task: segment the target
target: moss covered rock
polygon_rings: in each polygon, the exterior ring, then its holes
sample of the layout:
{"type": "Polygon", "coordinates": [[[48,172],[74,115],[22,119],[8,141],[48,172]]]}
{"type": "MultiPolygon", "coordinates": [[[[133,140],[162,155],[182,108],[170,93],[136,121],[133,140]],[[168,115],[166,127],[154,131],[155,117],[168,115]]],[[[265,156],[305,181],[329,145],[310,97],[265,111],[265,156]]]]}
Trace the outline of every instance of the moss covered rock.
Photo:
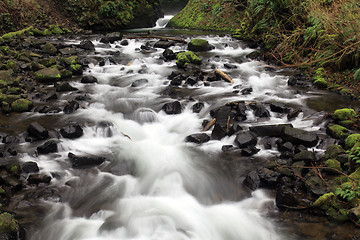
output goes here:
{"type": "Polygon", "coordinates": [[[340,121],[338,124],[349,129],[354,129],[355,125],[355,122],[352,120],[342,120],[344,121],[340,121]]]}
{"type": "Polygon", "coordinates": [[[19,226],[17,221],[15,219],[10,213],[5,213],[7,212],[0,214],[0,231],[3,232],[9,233],[16,232],[19,230],[19,226]]]}
{"type": "Polygon", "coordinates": [[[343,109],[339,109],[335,111],[332,117],[333,120],[338,121],[350,120],[351,118],[356,117],[357,114],[356,113],[354,110],[355,109],[344,108],[343,109]]]}
{"type": "Polygon", "coordinates": [[[42,51],[43,53],[51,55],[56,55],[57,51],[56,47],[51,43],[49,42],[45,42],[47,43],[43,46],[42,51]]]}
{"type": "Polygon", "coordinates": [[[318,88],[323,89],[327,88],[328,84],[326,80],[323,78],[318,78],[314,81],[314,85],[318,88]]]}
{"type": "Polygon", "coordinates": [[[325,159],[336,159],[336,157],[340,154],[344,153],[345,152],[341,145],[337,145],[333,144],[332,146],[331,144],[325,152],[325,159]]]}
{"type": "Polygon", "coordinates": [[[340,139],[344,140],[345,139],[350,135],[349,130],[345,127],[338,125],[334,125],[329,127],[328,126],[327,133],[334,138],[340,139]]]}
{"type": "Polygon", "coordinates": [[[33,105],[32,101],[25,99],[19,98],[21,99],[19,99],[15,101],[11,104],[11,110],[15,112],[26,112],[31,110],[33,106],[33,105]]]}
{"type": "Polygon", "coordinates": [[[206,40],[202,39],[193,39],[188,45],[188,50],[197,52],[204,51],[208,51],[214,48],[209,44],[210,43],[206,40]]]}
{"type": "Polygon", "coordinates": [[[329,159],[324,162],[324,167],[333,168],[331,169],[325,169],[325,171],[331,173],[335,174],[339,174],[339,172],[337,172],[342,170],[340,162],[334,159],[329,159]],[[333,170],[334,168],[335,170],[333,170]],[[336,170],[337,170],[339,170],[337,171],[336,170]]]}
{"type": "Polygon", "coordinates": [[[61,75],[58,69],[56,68],[44,68],[46,69],[42,69],[36,72],[35,73],[35,79],[39,81],[48,82],[53,82],[57,81],[61,79],[61,75]]]}
{"type": "Polygon", "coordinates": [[[187,51],[187,52],[180,53],[177,55],[177,59],[176,63],[179,68],[183,68],[188,64],[195,64],[199,65],[201,64],[201,60],[196,54],[191,51],[187,51]]]}
{"type": "Polygon", "coordinates": [[[345,149],[351,149],[354,145],[360,141],[360,134],[352,134],[348,136],[345,141],[345,149]]]}
{"type": "Polygon", "coordinates": [[[81,75],[83,74],[83,70],[82,65],[78,64],[71,64],[69,67],[69,68],[73,75],[81,75]]]}
{"type": "Polygon", "coordinates": [[[320,197],[313,203],[313,207],[316,207],[322,209],[326,214],[326,215],[335,220],[341,222],[347,221],[348,219],[349,210],[345,208],[344,207],[342,203],[338,200],[336,195],[332,192],[324,194],[320,197]]]}
{"type": "Polygon", "coordinates": [[[78,56],[71,56],[67,58],[62,59],[64,60],[63,61],[67,66],[74,65],[78,64],[79,63],[79,59],[78,56]]]}

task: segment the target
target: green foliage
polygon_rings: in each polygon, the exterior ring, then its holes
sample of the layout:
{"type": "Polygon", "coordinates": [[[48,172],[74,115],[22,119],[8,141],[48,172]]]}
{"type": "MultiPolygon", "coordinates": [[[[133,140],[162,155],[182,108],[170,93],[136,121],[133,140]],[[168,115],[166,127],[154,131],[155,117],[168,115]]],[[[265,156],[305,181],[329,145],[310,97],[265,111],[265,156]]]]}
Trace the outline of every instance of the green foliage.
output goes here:
{"type": "Polygon", "coordinates": [[[357,164],[360,164],[360,146],[356,147],[357,148],[350,150],[352,151],[347,151],[347,152],[349,155],[349,160],[357,164]]]}
{"type": "Polygon", "coordinates": [[[117,14],[116,10],[116,6],[114,2],[112,1],[107,1],[105,4],[101,5],[100,9],[99,10],[101,16],[109,18],[111,17],[115,17],[117,14]]]}
{"type": "Polygon", "coordinates": [[[359,81],[360,79],[360,68],[356,70],[354,74],[354,79],[355,81],[359,81]]]}
{"type": "Polygon", "coordinates": [[[358,181],[349,181],[351,182],[347,182],[341,185],[341,187],[337,188],[336,187],[335,194],[338,196],[348,201],[352,201],[354,198],[358,198],[360,195],[360,186],[358,181]]]}
{"type": "Polygon", "coordinates": [[[17,222],[11,214],[7,213],[4,213],[0,214],[0,231],[3,232],[15,232],[18,230],[19,226],[17,222]]]}

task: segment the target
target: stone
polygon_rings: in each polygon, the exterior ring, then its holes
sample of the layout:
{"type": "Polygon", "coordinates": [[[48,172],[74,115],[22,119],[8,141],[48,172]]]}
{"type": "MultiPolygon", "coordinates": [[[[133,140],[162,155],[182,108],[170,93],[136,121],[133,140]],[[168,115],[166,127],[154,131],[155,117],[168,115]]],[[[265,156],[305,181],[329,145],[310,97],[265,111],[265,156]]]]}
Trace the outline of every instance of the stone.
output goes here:
{"type": "Polygon", "coordinates": [[[338,155],[345,153],[345,150],[341,147],[343,146],[339,145],[333,144],[334,145],[330,145],[325,152],[325,155],[324,156],[326,160],[329,159],[335,159],[339,156],[338,155]]]}
{"type": "Polygon", "coordinates": [[[255,171],[252,171],[248,174],[247,175],[244,180],[243,183],[252,190],[255,190],[259,188],[260,186],[260,179],[258,175],[257,171],[253,170],[255,171]]]}
{"type": "Polygon", "coordinates": [[[248,95],[252,93],[253,92],[253,88],[252,87],[248,87],[241,90],[241,92],[242,95],[248,95]]]}
{"type": "Polygon", "coordinates": [[[194,85],[198,82],[198,79],[193,77],[188,77],[186,80],[186,84],[193,86],[194,85]]]}
{"type": "Polygon", "coordinates": [[[81,41],[79,45],[78,46],[79,48],[84,49],[90,51],[95,51],[95,47],[93,43],[89,40],[86,39],[86,40],[81,41]]]}
{"type": "Polygon", "coordinates": [[[258,169],[257,172],[261,182],[260,187],[264,187],[269,188],[276,186],[280,173],[274,171],[267,168],[261,167],[263,168],[258,169]]]}
{"type": "Polygon", "coordinates": [[[320,77],[318,78],[313,82],[315,87],[316,87],[320,89],[326,89],[328,85],[327,81],[324,79],[324,78],[320,77]]]}
{"type": "Polygon", "coordinates": [[[236,136],[235,140],[235,144],[240,148],[252,147],[256,145],[257,143],[257,135],[250,131],[243,131],[239,133],[236,136]]]}
{"type": "Polygon", "coordinates": [[[241,155],[244,156],[251,156],[259,152],[261,150],[253,146],[248,146],[250,147],[242,148],[241,151],[241,155]]]}
{"type": "Polygon", "coordinates": [[[165,113],[170,115],[179,114],[182,112],[182,108],[180,103],[179,101],[175,101],[173,102],[164,104],[162,108],[162,109],[165,113]]]}
{"type": "Polygon", "coordinates": [[[149,81],[146,79],[137,79],[139,80],[135,80],[131,85],[131,87],[142,87],[146,85],[146,83],[147,85],[149,81]]]}
{"type": "Polygon", "coordinates": [[[352,118],[356,117],[357,114],[356,113],[354,110],[355,109],[344,108],[342,109],[337,109],[333,114],[332,119],[336,121],[340,121],[349,120],[352,118]]]}
{"type": "Polygon", "coordinates": [[[276,206],[281,208],[281,207],[285,208],[290,207],[296,207],[298,203],[297,199],[294,193],[290,188],[283,186],[279,188],[278,188],[276,192],[276,198],[275,196],[276,206]]]}
{"type": "Polygon", "coordinates": [[[305,150],[306,151],[301,151],[301,152],[294,155],[293,160],[295,162],[304,161],[307,165],[311,165],[311,163],[315,163],[317,160],[316,156],[314,152],[305,150]]]}
{"type": "Polygon", "coordinates": [[[289,141],[295,145],[303,145],[307,147],[312,147],[316,146],[319,140],[319,139],[316,133],[309,132],[304,130],[290,127],[288,127],[287,126],[283,128],[281,139],[285,141],[289,141]]]}
{"type": "Polygon", "coordinates": [[[301,108],[297,108],[292,110],[288,113],[287,118],[289,121],[290,121],[296,118],[302,111],[302,110],[301,108]]]}
{"type": "Polygon", "coordinates": [[[80,106],[78,102],[74,100],[72,101],[64,107],[63,112],[66,114],[70,114],[74,112],[78,109],[79,109],[80,106]]]}
{"type": "Polygon", "coordinates": [[[65,138],[74,139],[81,137],[83,135],[83,131],[82,127],[78,124],[71,124],[65,127],[60,130],[61,135],[65,138]]]}
{"type": "Polygon", "coordinates": [[[75,168],[87,168],[100,165],[101,164],[105,161],[105,159],[104,157],[94,156],[77,156],[74,154],[70,152],[68,155],[68,156],[72,163],[72,167],[75,168]]]}
{"type": "Polygon", "coordinates": [[[176,44],[172,41],[160,40],[154,44],[154,48],[161,48],[166,49],[170,47],[175,45],[176,44]]]}
{"type": "Polygon", "coordinates": [[[270,113],[266,108],[264,104],[258,103],[252,103],[254,104],[250,104],[251,109],[253,109],[254,113],[255,116],[257,117],[261,117],[266,118],[270,117],[270,113]]]}
{"type": "Polygon", "coordinates": [[[224,129],[221,125],[217,124],[215,124],[213,130],[211,134],[211,139],[216,140],[220,140],[227,135],[226,130],[227,129],[224,129]]]}
{"type": "Polygon", "coordinates": [[[178,53],[177,55],[177,59],[176,64],[179,68],[183,68],[187,66],[186,65],[190,64],[194,64],[199,65],[201,64],[201,59],[195,54],[191,51],[187,51],[187,52],[178,53]]]}
{"type": "Polygon", "coordinates": [[[35,122],[29,125],[27,129],[27,134],[28,132],[29,136],[34,137],[39,140],[43,140],[48,138],[49,136],[49,134],[47,130],[42,126],[39,123],[35,122]]]}
{"type": "Polygon", "coordinates": [[[54,153],[58,151],[58,149],[57,145],[58,141],[54,140],[48,140],[50,141],[46,141],[43,145],[38,146],[37,149],[38,154],[43,154],[45,155],[50,153],[54,153]]]}
{"type": "Polygon", "coordinates": [[[204,51],[209,51],[215,48],[211,45],[210,45],[208,41],[203,39],[193,39],[193,41],[192,39],[188,45],[188,50],[197,52],[204,51]]]}
{"type": "Polygon", "coordinates": [[[0,73],[0,79],[4,81],[7,84],[12,84],[15,79],[15,77],[13,77],[14,71],[11,69],[7,70],[1,70],[0,73]]]}
{"type": "Polygon", "coordinates": [[[46,69],[42,69],[36,72],[35,73],[35,79],[39,81],[46,82],[53,82],[57,81],[61,79],[61,75],[58,69],[56,68],[44,68],[46,69]]]}
{"type": "Polygon", "coordinates": [[[56,55],[57,51],[56,47],[51,43],[47,42],[46,42],[42,49],[42,51],[44,54],[55,55],[56,55]]]}
{"type": "Polygon", "coordinates": [[[114,32],[112,33],[107,34],[99,40],[101,41],[99,42],[104,43],[114,43],[116,41],[121,41],[123,37],[124,36],[120,33],[118,32],[114,32]]]}
{"type": "Polygon", "coordinates": [[[195,103],[192,107],[192,109],[194,113],[199,113],[203,108],[205,106],[203,102],[197,102],[199,103],[195,103]]]}
{"type": "Polygon", "coordinates": [[[224,67],[228,69],[235,69],[238,67],[236,65],[228,63],[224,63],[224,67]]]}
{"type": "Polygon", "coordinates": [[[167,60],[175,60],[176,58],[176,54],[170,49],[165,49],[163,53],[162,52],[163,57],[167,60]]]}
{"type": "Polygon", "coordinates": [[[185,142],[190,142],[200,144],[210,141],[210,137],[205,133],[200,133],[196,134],[192,134],[188,136],[185,138],[185,142]]]}
{"type": "Polygon", "coordinates": [[[62,92],[77,91],[78,89],[74,87],[71,86],[70,83],[66,82],[61,84],[56,85],[56,91],[58,92],[62,92]]]}
{"type": "Polygon", "coordinates": [[[97,78],[96,78],[93,76],[83,76],[81,80],[81,83],[87,84],[96,83],[98,82],[97,78]]]}
{"type": "Polygon", "coordinates": [[[172,80],[177,76],[181,75],[181,72],[176,71],[172,71],[170,75],[168,75],[167,79],[172,80]]]}
{"type": "Polygon", "coordinates": [[[264,125],[254,126],[249,128],[250,130],[251,131],[255,133],[259,136],[278,137],[280,137],[282,133],[284,127],[292,127],[292,125],[290,124],[276,124],[274,125],[264,125]]]}
{"type": "Polygon", "coordinates": [[[11,104],[11,110],[14,112],[26,112],[30,111],[33,107],[33,102],[29,100],[21,98],[16,100],[12,103],[11,104]]]}
{"type": "Polygon", "coordinates": [[[324,162],[324,167],[330,168],[332,169],[323,169],[325,173],[326,172],[330,174],[341,174],[338,172],[342,172],[343,171],[341,167],[341,163],[338,160],[334,159],[329,159],[324,162]]]}
{"type": "Polygon", "coordinates": [[[34,173],[39,172],[39,168],[36,162],[33,162],[29,161],[31,162],[26,162],[21,165],[22,170],[27,173],[34,173]]]}
{"type": "Polygon", "coordinates": [[[42,183],[48,184],[50,183],[52,178],[48,175],[42,174],[33,174],[29,175],[29,176],[27,180],[29,184],[37,184],[35,185],[42,183]]]}
{"type": "Polygon", "coordinates": [[[291,109],[285,104],[284,103],[276,102],[270,104],[270,108],[272,112],[282,113],[286,113],[290,112],[291,109]]]}
{"type": "Polygon", "coordinates": [[[125,39],[121,41],[120,44],[122,46],[128,46],[129,44],[128,40],[125,39]]]}
{"type": "Polygon", "coordinates": [[[329,126],[327,127],[326,132],[328,134],[332,137],[337,139],[344,140],[350,135],[350,133],[348,129],[342,126],[335,124],[336,125],[329,126]]]}
{"type": "Polygon", "coordinates": [[[236,114],[237,114],[236,110],[233,110],[231,106],[223,106],[219,108],[214,110],[212,110],[210,111],[210,115],[214,118],[216,118],[216,122],[222,126],[226,126],[229,118],[230,118],[230,120],[235,118],[236,114]]]}
{"type": "Polygon", "coordinates": [[[63,55],[74,55],[78,54],[78,50],[76,48],[72,47],[67,47],[65,48],[59,49],[59,52],[63,55]]]}
{"type": "Polygon", "coordinates": [[[78,56],[69,56],[71,57],[64,58],[63,61],[67,67],[68,66],[69,66],[73,64],[78,64],[79,62],[79,60],[78,56]]]}
{"type": "Polygon", "coordinates": [[[238,103],[235,110],[236,110],[236,120],[238,121],[242,121],[246,120],[247,116],[247,113],[246,112],[247,108],[245,102],[241,101],[243,102],[238,102],[238,103]]]}
{"type": "Polygon", "coordinates": [[[356,143],[360,142],[360,134],[352,134],[348,136],[345,140],[345,149],[351,149],[356,143]]]}

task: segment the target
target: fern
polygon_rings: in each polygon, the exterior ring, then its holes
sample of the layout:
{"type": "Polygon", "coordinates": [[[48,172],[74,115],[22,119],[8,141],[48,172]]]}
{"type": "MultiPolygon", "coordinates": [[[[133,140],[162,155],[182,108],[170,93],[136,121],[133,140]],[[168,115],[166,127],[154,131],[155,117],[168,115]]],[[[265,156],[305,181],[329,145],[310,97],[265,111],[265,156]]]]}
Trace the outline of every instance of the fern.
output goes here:
{"type": "Polygon", "coordinates": [[[360,80],[360,68],[356,70],[354,74],[354,80],[356,81],[360,80]]]}

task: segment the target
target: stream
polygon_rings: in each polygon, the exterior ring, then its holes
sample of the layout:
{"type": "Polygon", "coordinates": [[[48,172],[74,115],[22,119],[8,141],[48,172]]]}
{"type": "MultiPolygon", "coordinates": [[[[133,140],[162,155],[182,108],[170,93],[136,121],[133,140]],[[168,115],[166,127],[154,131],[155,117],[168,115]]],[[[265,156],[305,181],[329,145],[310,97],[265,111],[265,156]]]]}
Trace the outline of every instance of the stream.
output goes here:
{"type": "MultiPolygon", "coordinates": [[[[325,92],[302,89],[287,86],[291,70],[271,67],[265,63],[248,59],[247,55],[254,51],[241,42],[221,33],[171,30],[163,28],[170,17],[166,15],[165,20],[159,21],[154,29],[139,29],[123,33],[127,43],[102,44],[96,35],[90,38],[96,49],[95,53],[86,57],[106,59],[104,66],[90,63],[83,75],[94,76],[99,82],[95,84],[83,84],[75,77],[69,83],[90,98],[73,114],[53,113],[48,114],[28,113],[26,122],[36,121],[44,125],[61,127],[72,122],[83,125],[84,136],[76,139],[60,138],[57,153],[37,156],[33,154],[34,144],[28,143],[22,144],[21,162],[33,161],[37,163],[42,173],[54,176],[50,184],[60,189],[59,198],[50,198],[42,203],[48,210],[41,224],[31,231],[28,239],[35,240],[55,239],[60,240],[113,240],[117,239],[178,240],[250,240],[329,239],[327,234],[335,227],[322,218],[313,217],[310,224],[297,213],[292,213],[283,219],[284,214],[276,208],[274,192],[262,188],[252,191],[241,183],[247,174],[263,165],[266,161],[279,155],[277,149],[264,147],[259,141],[256,146],[260,151],[250,157],[243,157],[236,148],[225,151],[223,146],[234,145],[235,135],[199,144],[185,141],[188,135],[202,132],[204,120],[212,120],[211,112],[231,102],[283,103],[294,108],[300,107],[303,111],[292,120],[287,120],[286,115],[270,111],[270,117],[259,119],[249,107],[246,111],[246,119],[241,122],[241,128],[246,129],[253,126],[291,123],[294,128],[325,134],[324,122],[318,123],[329,111],[354,103],[325,92]],[[178,69],[174,60],[165,62],[162,56],[164,49],[141,46],[152,46],[159,39],[132,39],[131,37],[144,31],[150,31],[156,35],[169,36],[189,41],[194,38],[206,39],[215,47],[212,51],[196,53],[202,60],[201,68],[197,66],[189,67],[185,70],[178,69]],[[199,72],[212,73],[215,69],[219,69],[231,76],[234,82],[200,80],[193,83],[182,81],[181,85],[174,86],[176,95],[165,94],[171,81],[167,77],[173,72],[179,71],[188,76],[198,76],[199,72]],[[106,159],[100,166],[85,169],[73,168],[68,157],[70,152],[78,156],[100,156],[106,159]],[[181,114],[166,114],[162,107],[177,100],[181,105],[181,114]],[[200,111],[194,112],[192,107],[199,103],[203,104],[200,111]],[[319,235],[313,234],[314,228],[325,233],[319,235]],[[300,222],[307,226],[298,231],[300,222]],[[251,89],[245,95],[243,89],[251,89]],[[295,218],[299,219],[297,224],[293,223],[295,218]]],[[[68,102],[76,96],[77,92],[63,93],[59,102],[68,102]]],[[[169,49],[178,52],[187,50],[186,44],[176,43],[169,49]]],[[[320,154],[325,150],[321,145],[308,149],[320,154]]],[[[79,44],[81,38],[66,39],[66,44],[79,44]]],[[[212,128],[204,132],[211,136],[212,128]]]]}

